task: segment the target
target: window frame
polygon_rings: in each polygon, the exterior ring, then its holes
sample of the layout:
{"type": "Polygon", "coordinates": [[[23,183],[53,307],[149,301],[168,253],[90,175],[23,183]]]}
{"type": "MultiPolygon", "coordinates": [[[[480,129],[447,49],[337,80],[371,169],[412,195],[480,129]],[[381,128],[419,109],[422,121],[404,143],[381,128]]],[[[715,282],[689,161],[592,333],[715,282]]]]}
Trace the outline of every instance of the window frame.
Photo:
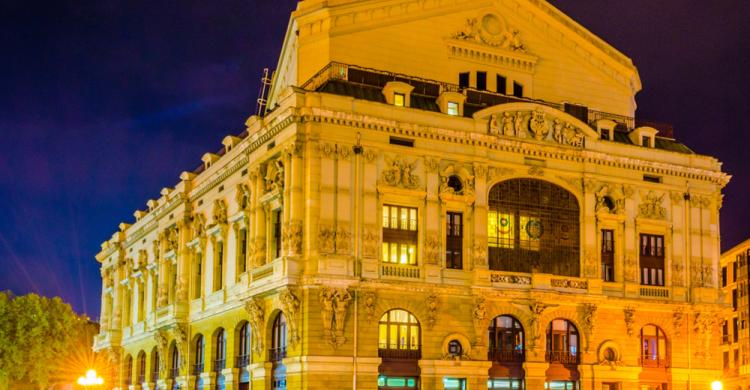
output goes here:
{"type": "Polygon", "coordinates": [[[615,282],[615,254],[616,248],[615,233],[615,229],[605,229],[600,229],[600,234],[601,238],[600,243],[601,246],[600,251],[602,280],[606,282],[615,282]]]}
{"type": "Polygon", "coordinates": [[[419,231],[420,227],[419,208],[417,207],[388,203],[384,203],[381,207],[381,227],[382,235],[381,254],[381,263],[406,266],[419,266],[419,231]],[[395,209],[397,211],[395,220],[392,213],[395,209]],[[406,211],[406,215],[405,220],[402,212],[406,211]],[[397,228],[392,227],[395,221],[397,228]],[[393,262],[394,252],[396,256],[393,262]]]}
{"type": "Polygon", "coordinates": [[[422,335],[421,324],[413,314],[405,309],[395,308],[385,312],[380,318],[378,325],[378,353],[380,358],[387,359],[420,359],[422,347],[421,339],[422,335]],[[407,321],[401,321],[397,318],[400,315],[405,316],[407,321]],[[416,339],[416,345],[412,342],[416,339]],[[405,331],[405,335],[401,334],[405,331]]]}
{"type": "Polygon", "coordinates": [[[666,237],[662,234],[658,234],[639,232],[639,271],[641,285],[646,286],[651,286],[662,287],[666,286],[667,275],[666,270],[666,237]]]}
{"type": "Polygon", "coordinates": [[[488,329],[488,359],[494,363],[521,363],[525,361],[525,332],[523,326],[518,319],[510,315],[505,314],[494,317],[488,329]],[[508,319],[512,322],[510,327],[503,326],[500,322],[504,319],[508,319]],[[506,337],[510,337],[513,342],[508,343],[506,337]],[[506,347],[512,344],[512,347],[508,351],[506,347]]]}
{"type": "Polygon", "coordinates": [[[463,269],[463,250],[464,228],[464,216],[463,212],[448,211],[446,214],[446,222],[445,267],[448,269],[454,269],[459,270],[463,269]],[[459,219],[457,224],[455,220],[456,216],[459,219]]]}

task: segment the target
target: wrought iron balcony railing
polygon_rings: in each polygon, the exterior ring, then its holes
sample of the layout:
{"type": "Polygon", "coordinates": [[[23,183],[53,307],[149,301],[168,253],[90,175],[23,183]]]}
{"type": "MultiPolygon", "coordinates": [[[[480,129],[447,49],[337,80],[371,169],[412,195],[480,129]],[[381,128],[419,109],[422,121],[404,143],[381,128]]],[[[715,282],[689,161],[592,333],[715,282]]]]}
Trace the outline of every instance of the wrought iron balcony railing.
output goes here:
{"type": "Polygon", "coordinates": [[[286,357],[286,350],[285,346],[280,348],[275,348],[269,349],[268,354],[269,352],[269,361],[275,362],[279,362],[286,357]]]}
{"type": "Polygon", "coordinates": [[[226,364],[225,365],[226,361],[225,359],[218,359],[213,361],[213,371],[215,372],[219,372],[225,368],[226,364]]]}
{"type": "Polygon", "coordinates": [[[238,368],[247,367],[250,363],[250,355],[241,355],[236,357],[235,367],[238,368]]]}
{"type": "Polygon", "coordinates": [[[384,348],[381,346],[378,351],[378,356],[383,359],[411,360],[416,360],[421,359],[421,347],[417,346],[414,346],[410,349],[398,349],[384,348]]]}
{"type": "Polygon", "coordinates": [[[504,363],[522,363],[524,360],[524,355],[523,351],[519,350],[502,351],[500,350],[490,350],[488,353],[488,360],[495,362],[504,363]]]}
{"type": "Polygon", "coordinates": [[[553,363],[568,364],[579,364],[579,359],[577,354],[566,351],[546,351],[545,357],[547,362],[553,363]]]}
{"type": "Polygon", "coordinates": [[[657,356],[653,356],[649,355],[650,356],[641,356],[639,360],[641,367],[660,368],[665,368],[669,367],[669,359],[666,357],[657,356]]]}
{"type": "Polygon", "coordinates": [[[198,364],[193,364],[192,374],[197,376],[203,373],[204,367],[204,363],[196,363],[198,364]]]}

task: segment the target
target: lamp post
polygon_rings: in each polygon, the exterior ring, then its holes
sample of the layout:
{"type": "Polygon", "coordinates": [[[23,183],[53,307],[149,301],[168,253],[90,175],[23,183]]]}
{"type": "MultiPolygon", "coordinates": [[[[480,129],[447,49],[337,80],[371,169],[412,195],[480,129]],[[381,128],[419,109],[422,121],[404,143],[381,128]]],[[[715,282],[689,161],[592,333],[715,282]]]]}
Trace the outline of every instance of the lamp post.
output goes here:
{"type": "Polygon", "coordinates": [[[85,376],[78,377],[77,383],[85,388],[93,387],[96,386],[100,386],[104,384],[103,378],[99,377],[94,369],[91,369],[86,372],[85,376]]]}

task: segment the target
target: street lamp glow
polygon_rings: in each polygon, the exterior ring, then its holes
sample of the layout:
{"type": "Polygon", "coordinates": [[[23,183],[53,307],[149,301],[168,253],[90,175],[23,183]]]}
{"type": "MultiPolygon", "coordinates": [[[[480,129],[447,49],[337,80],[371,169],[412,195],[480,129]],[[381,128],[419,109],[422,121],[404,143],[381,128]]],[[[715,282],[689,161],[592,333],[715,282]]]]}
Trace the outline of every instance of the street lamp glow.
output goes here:
{"type": "Polygon", "coordinates": [[[716,380],[711,383],[711,390],[723,390],[723,385],[721,381],[716,380]]]}
{"type": "Polygon", "coordinates": [[[86,375],[78,378],[77,383],[83,386],[94,386],[103,385],[104,381],[103,378],[99,377],[94,369],[91,369],[86,372],[86,375]]]}

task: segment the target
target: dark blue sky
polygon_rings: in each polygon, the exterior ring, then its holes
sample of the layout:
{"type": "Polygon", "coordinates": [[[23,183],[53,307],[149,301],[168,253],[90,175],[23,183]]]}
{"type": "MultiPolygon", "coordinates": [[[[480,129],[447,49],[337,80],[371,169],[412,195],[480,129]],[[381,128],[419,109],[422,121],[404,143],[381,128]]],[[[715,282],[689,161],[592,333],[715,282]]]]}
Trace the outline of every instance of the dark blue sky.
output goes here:
{"type": "MultiPolygon", "coordinates": [[[[50,1],[0,0],[0,32],[5,54],[0,62],[0,256],[0,289],[61,296],[77,310],[98,318],[100,283],[95,253],[121,221],[131,221],[133,211],[140,208],[163,187],[175,184],[181,171],[195,168],[204,152],[218,149],[223,135],[242,132],[245,119],[254,112],[260,74],[264,67],[274,68],[294,0],[136,1],[50,1]]],[[[742,202],[750,188],[745,149],[750,145],[750,75],[750,23],[750,2],[743,0],[702,1],[692,0],[552,0],[553,4],[632,58],[639,69],[645,90],[638,95],[639,118],[675,123],[676,137],[698,152],[718,157],[735,178],[727,188],[722,217],[723,248],[729,248],[749,236],[750,207],[742,202]]]]}

